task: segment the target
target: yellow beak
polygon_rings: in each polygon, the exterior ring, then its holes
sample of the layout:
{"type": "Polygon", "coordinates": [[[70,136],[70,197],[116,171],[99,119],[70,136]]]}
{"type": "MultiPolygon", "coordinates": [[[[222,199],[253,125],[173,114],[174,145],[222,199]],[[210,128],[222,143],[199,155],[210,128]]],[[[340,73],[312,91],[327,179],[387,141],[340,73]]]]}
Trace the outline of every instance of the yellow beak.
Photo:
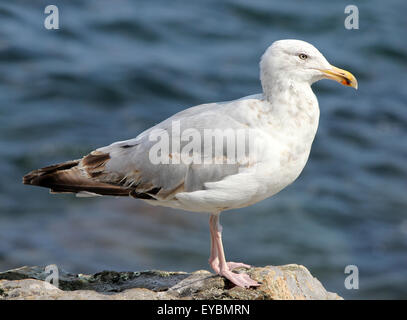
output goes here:
{"type": "Polygon", "coordinates": [[[358,88],[358,85],[357,80],[354,75],[347,71],[333,66],[329,69],[320,69],[320,71],[324,73],[325,77],[326,78],[334,80],[346,86],[348,86],[352,87],[356,89],[358,88]]]}

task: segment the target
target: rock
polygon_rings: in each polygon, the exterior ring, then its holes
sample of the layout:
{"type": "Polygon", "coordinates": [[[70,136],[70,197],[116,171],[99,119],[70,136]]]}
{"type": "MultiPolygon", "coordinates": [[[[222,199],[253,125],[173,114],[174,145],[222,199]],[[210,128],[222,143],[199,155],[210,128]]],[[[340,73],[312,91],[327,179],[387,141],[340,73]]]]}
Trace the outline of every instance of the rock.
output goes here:
{"type": "Polygon", "coordinates": [[[72,274],[59,269],[59,288],[45,281],[50,273],[46,272],[44,267],[23,267],[0,273],[0,300],[29,299],[35,300],[50,299],[79,299],[83,300],[92,299],[104,300],[147,299],[151,300],[192,299],[214,299],[218,300],[227,299],[263,300],[282,299],[302,299],[311,300],[315,299],[334,300],[343,298],[334,293],[327,292],[320,282],[302,265],[289,264],[291,265],[277,266],[255,267],[249,269],[239,268],[234,272],[246,272],[254,279],[262,283],[260,287],[247,289],[237,287],[221,277],[202,270],[191,273],[158,271],[127,272],[105,271],[91,275],[72,274]]]}

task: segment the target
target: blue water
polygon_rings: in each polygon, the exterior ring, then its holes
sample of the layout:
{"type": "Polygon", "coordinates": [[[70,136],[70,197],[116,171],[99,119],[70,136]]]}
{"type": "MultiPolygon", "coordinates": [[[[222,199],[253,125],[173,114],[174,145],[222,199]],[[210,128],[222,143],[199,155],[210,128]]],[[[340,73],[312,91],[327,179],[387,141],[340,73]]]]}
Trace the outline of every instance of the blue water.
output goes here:
{"type": "Polygon", "coordinates": [[[291,1],[275,2],[264,0],[149,1],[99,0],[77,1],[52,1],[60,10],[60,30],[46,30],[43,25],[46,1],[27,1],[0,2],[0,270],[27,265],[45,265],[53,263],[71,272],[96,272],[104,269],[125,270],[161,269],[189,271],[208,268],[209,240],[207,216],[148,206],[140,201],[128,199],[79,199],[69,195],[51,196],[47,190],[21,185],[21,177],[30,170],[60,161],[78,158],[97,147],[133,137],[148,127],[189,106],[214,101],[224,101],[259,92],[258,65],[260,56],[272,41],[285,38],[304,39],[318,47],[332,64],[351,71],[359,79],[359,90],[355,91],[331,81],[323,81],[313,86],[321,107],[320,125],[308,164],[298,180],[278,195],[251,207],[233,211],[222,216],[226,254],[231,261],[242,261],[255,265],[303,264],[329,289],[347,298],[407,298],[407,40],[407,1],[357,1],[360,17],[360,30],[347,30],[344,26],[346,1],[291,1]],[[346,290],[344,285],[346,265],[358,265],[360,280],[358,290],[346,290]]]}

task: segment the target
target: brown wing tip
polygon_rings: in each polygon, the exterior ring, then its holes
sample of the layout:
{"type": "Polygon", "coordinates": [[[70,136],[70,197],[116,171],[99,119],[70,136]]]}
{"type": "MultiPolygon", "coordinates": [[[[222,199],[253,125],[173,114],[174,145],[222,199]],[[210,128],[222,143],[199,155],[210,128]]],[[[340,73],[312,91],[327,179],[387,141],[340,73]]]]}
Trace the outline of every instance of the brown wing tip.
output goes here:
{"type": "Polygon", "coordinates": [[[26,185],[28,185],[32,184],[32,180],[34,179],[36,175],[35,176],[34,172],[35,171],[31,172],[26,175],[22,178],[22,183],[26,185]]]}
{"type": "Polygon", "coordinates": [[[62,163],[45,167],[43,168],[32,171],[25,175],[22,180],[22,183],[28,185],[39,185],[39,178],[44,175],[56,172],[56,171],[69,169],[79,164],[79,160],[72,160],[74,161],[69,161],[62,163]]]}

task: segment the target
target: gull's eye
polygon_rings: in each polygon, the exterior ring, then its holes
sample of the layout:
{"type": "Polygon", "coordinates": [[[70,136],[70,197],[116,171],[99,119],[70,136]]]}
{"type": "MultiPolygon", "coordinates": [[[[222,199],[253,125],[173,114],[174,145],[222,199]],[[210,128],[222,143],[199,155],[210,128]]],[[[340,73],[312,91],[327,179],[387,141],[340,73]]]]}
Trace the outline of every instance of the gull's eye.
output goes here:
{"type": "Polygon", "coordinates": [[[302,53],[300,55],[299,53],[299,58],[302,60],[306,60],[308,57],[306,54],[302,53]]]}

